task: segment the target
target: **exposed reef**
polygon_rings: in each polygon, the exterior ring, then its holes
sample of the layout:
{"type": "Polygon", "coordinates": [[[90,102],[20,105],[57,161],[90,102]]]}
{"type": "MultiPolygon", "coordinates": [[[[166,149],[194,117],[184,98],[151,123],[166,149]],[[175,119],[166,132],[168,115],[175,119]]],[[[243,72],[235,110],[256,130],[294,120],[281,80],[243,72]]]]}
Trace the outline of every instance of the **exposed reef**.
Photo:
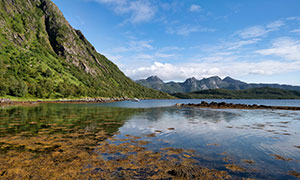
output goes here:
{"type": "Polygon", "coordinates": [[[207,103],[209,102],[202,101],[201,103],[197,104],[190,103],[188,104],[183,104],[177,103],[176,106],[179,107],[193,107],[204,108],[223,109],[262,109],[281,110],[289,110],[300,111],[300,107],[282,106],[272,106],[260,105],[252,104],[254,105],[241,104],[237,104],[222,102],[219,103],[215,102],[207,103]]]}

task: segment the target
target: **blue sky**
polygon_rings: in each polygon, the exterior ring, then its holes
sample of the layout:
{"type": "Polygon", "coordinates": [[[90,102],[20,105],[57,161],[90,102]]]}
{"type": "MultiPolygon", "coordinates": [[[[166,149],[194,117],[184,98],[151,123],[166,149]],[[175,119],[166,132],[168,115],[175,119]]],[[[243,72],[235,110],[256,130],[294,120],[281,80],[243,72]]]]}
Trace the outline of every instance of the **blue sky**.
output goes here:
{"type": "Polygon", "coordinates": [[[248,82],[276,83],[300,85],[300,0],[188,0],[76,0],[53,0],[62,11],[66,18],[74,28],[81,30],[89,41],[94,45],[98,52],[106,56],[117,65],[126,75],[135,80],[147,77],[151,75],[156,75],[166,81],[182,81],[190,77],[202,78],[217,75],[223,78],[228,76],[248,82]]]}

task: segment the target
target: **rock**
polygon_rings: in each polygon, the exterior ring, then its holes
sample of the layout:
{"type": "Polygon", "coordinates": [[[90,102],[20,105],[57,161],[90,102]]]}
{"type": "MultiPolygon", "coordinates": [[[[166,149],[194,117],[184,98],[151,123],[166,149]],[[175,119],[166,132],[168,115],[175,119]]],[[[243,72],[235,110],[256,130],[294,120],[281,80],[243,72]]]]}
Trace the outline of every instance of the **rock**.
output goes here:
{"type": "Polygon", "coordinates": [[[5,98],[1,98],[0,101],[0,103],[8,103],[13,102],[9,99],[5,98]]]}
{"type": "Polygon", "coordinates": [[[241,104],[234,104],[230,103],[222,102],[219,103],[215,102],[208,103],[204,101],[203,101],[199,104],[193,104],[191,103],[187,104],[183,104],[177,103],[176,106],[181,107],[199,107],[208,108],[206,107],[213,108],[227,108],[234,109],[270,109],[287,110],[291,110],[300,111],[300,107],[281,106],[273,106],[259,105],[253,104],[255,105],[241,104]]]}

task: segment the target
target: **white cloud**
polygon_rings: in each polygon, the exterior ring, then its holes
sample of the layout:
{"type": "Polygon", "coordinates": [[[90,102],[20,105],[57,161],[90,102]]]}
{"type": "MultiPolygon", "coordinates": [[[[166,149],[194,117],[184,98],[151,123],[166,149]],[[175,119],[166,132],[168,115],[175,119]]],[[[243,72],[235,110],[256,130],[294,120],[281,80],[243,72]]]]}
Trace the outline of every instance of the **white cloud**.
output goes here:
{"type": "Polygon", "coordinates": [[[184,48],[175,46],[168,46],[166,47],[160,48],[159,51],[162,52],[175,51],[179,51],[184,50],[184,48]]]}
{"type": "Polygon", "coordinates": [[[267,25],[266,28],[268,31],[272,31],[279,30],[280,27],[285,25],[286,24],[282,21],[278,20],[279,21],[275,21],[267,25]]]}
{"type": "Polygon", "coordinates": [[[143,53],[139,53],[141,54],[136,54],[129,59],[131,59],[140,60],[138,61],[149,60],[165,59],[171,58],[175,56],[175,54],[159,53],[149,54],[143,53]]]}
{"type": "Polygon", "coordinates": [[[232,55],[230,59],[243,52],[244,48],[252,44],[255,44],[262,40],[260,38],[256,38],[254,39],[240,40],[224,42],[221,42],[216,45],[212,45],[206,46],[205,45],[192,47],[194,49],[198,49],[201,51],[203,51],[203,54],[207,54],[207,57],[204,59],[212,59],[210,60],[217,59],[224,59],[224,56],[227,56],[232,55]]]}
{"type": "Polygon", "coordinates": [[[288,17],[287,20],[293,20],[300,21],[300,17],[288,17]]]}
{"type": "Polygon", "coordinates": [[[151,44],[152,41],[151,40],[145,41],[147,40],[133,40],[129,42],[126,47],[123,46],[115,48],[111,51],[114,53],[121,53],[133,51],[138,52],[146,50],[153,50],[154,48],[151,44]]]}
{"type": "Polygon", "coordinates": [[[212,76],[217,75],[221,77],[229,76],[238,77],[246,75],[254,74],[263,75],[270,75],[287,72],[293,71],[300,70],[300,62],[288,62],[272,61],[250,62],[221,62],[205,63],[193,63],[171,64],[167,63],[155,62],[150,66],[146,67],[142,67],[132,70],[125,70],[127,75],[134,79],[140,79],[148,77],[152,75],[156,75],[166,81],[175,80],[183,80],[187,78],[194,77],[200,79],[204,77],[208,77],[212,76]]]}
{"type": "Polygon", "coordinates": [[[232,42],[226,44],[227,47],[225,49],[229,50],[233,50],[238,49],[242,47],[247,45],[254,44],[261,40],[262,39],[255,38],[257,39],[244,40],[232,42]]]}
{"type": "Polygon", "coordinates": [[[112,6],[114,11],[118,14],[122,15],[125,14],[129,14],[130,18],[126,20],[132,23],[138,23],[148,21],[152,19],[155,15],[156,11],[156,7],[148,1],[136,0],[130,0],[132,1],[126,0],[93,0],[100,3],[108,4],[112,6]]]}
{"type": "Polygon", "coordinates": [[[143,54],[138,54],[134,57],[137,59],[143,60],[152,59],[154,58],[154,56],[147,54],[141,53],[143,54]]]}
{"type": "Polygon", "coordinates": [[[298,29],[294,30],[290,31],[290,32],[295,33],[300,33],[300,29],[298,29]]]}
{"type": "Polygon", "coordinates": [[[283,37],[275,40],[272,44],[272,48],[255,51],[257,53],[263,55],[271,55],[278,56],[287,60],[291,60],[300,61],[300,42],[299,40],[295,40],[287,37],[283,37]]]}
{"type": "Polygon", "coordinates": [[[239,58],[239,56],[230,55],[228,54],[232,54],[232,52],[219,52],[221,53],[216,53],[215,55],[203,57],[201,58],[197,58],[204,62],[210,62],[210,63],[223,61],[223,62],[227,61],[231,61],[235,60],[239,58]]]}
{"type": "Polygon", "coordinates": [[[259,37],[264,36],[270,32],[280,30],[278,29],[284,25],[285,25],[283,21],[275,21],[270,23],[265,26],[253,26],[237,32],[235,33],[244,39],[252,38],[256,38],[259,37]]]}
{"type": "Polygon", "coordinates": [[[170,58],[176,56],[174,54],[160,53],[155,53],[154,57],[155,56],[157,58],[170,58]]]}
{"type": "Polygon", "coordinates": [[[153,48],[153,47],[150,43],[153,41],[145,41],[141,40],[143,41],[130,41],[129,46],[130,44],[130,47],[136,51],[145,50],[143,49],[148,49],[152,50],[153,48]]]}
{"type": "Polygon", "coordinates": [[[267,34],[268,31],[262,26],[252,26],[254,27],[250,27],[239,32],[238,33],[239,36],[245,39],[250,38],[254,38],[262,36],[266,34],[267,34]]]}
{"type": "Polygon", "coordinates": [[[189,25],[184,25],[182,26],[181,26],[173,28],[168,28],[166,32],[170,34],[174,34],[186,36],[192,33],[197,32],[215,32],[216,30],[214,29],[202,27],[189,25]]]}
{"type": "Polygon", "coordinates": [[[192,12],[198,12],[202,10],[201,6],[194,4],[190,6],[189,10],[192,12]]]}

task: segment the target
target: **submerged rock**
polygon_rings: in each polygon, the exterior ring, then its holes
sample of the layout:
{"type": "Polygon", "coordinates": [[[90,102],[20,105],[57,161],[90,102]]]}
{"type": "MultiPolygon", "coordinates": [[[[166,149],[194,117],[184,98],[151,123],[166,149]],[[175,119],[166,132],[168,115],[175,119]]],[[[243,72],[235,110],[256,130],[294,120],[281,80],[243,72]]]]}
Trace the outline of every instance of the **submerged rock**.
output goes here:
{"type": "Polygon", "coordinates": [[[204,101],[200,102],[202,103],[196,104],[191,104],[193,103],[185,104],[180,104],[180,106],[177,103],[176,106],[180,107],[193,107],[206,108],[225,109],[268,109],[287,110],[291,110],[300,111],[300,107],[282,106],[272,106],[260,105],[252,104],[254,105],[240,104],[234,104],[230,103],[222,102],[219,103],[215,102],[208,103],[204,101]]]}

